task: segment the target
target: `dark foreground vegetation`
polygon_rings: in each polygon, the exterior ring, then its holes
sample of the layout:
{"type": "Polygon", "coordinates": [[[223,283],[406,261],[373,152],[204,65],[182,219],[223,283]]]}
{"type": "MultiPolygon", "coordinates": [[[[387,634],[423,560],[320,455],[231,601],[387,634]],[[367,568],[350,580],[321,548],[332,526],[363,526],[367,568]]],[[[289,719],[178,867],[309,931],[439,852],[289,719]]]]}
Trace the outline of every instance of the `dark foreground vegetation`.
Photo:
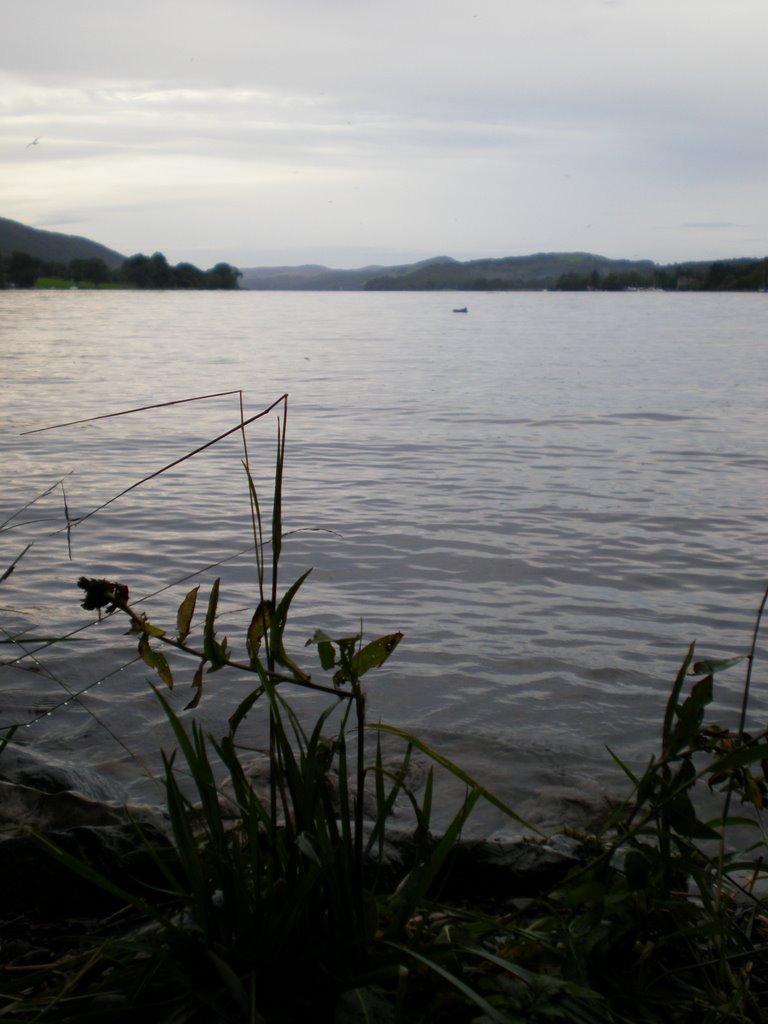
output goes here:
{"type": "Polygon", "coordinates": [[[227,263],[219,263],[204,272],[188,262],[170,266],[162,252],[149,256],[137,254],[124,260],[119,267],[110,268],[102,258],[76,258],[66,263],[42,259],[24,252],[14,251],[7,258],[0,254],[0,288],[111,288],[229,290],[237,289],[240,272],[227,263]]]}
{"type": "Polygon", "coordinates": [[[60,926],[49,955],[31,963],[6,958],[0,973],[0,1017],[11,1021],[221,1024],[272,1022],[419,1024],[430,1022],[608,1024],[759,1024],[768,1015],[768,907],[761,894],[765,846],[761,823],[768,769],[768,732],[747,733],[749,695],[764,598],[747,655],[724,661],[698,661],[688,649],[663,712],[659,748],[640,771],[616,761],[626,777],[626,793],[598,829],[569,834],[575,856],[556,880],[508,898],[492,891],[482,899],[461,897],[462,885],[446,888],[453,849],[477,801],[490,800],[543,846],[548,841],[463,771],[398,727],[367,722],[363,677],[383,667],[402,639],[399,631],[365,642],[357,631],[333,637],[317,629],[306,644],[319,668],[306,671],[304,653],[287,650],[286,622],[308,572],[284,588],[278,574],[282,543],[282,471],[285,446],[285,397],[278,428],[270,539],[266,539],[258,493],[246,465],[253,514],[256,608],[246,616],[236,650],[216,631],[221,581],[182,596],[174,624],[156,622],[147,606],[133,607],[127,582],[79,578],[83,609],[124,617],[154,682],[167,687],[191,665],[193,707],[214,672],[236,672],[249,682],[223,736],[206,735],[155,690],[172,727],[177,750],[164,756],[169,831],[164,842],[136,830],[162,881],[151,888],[100,873],[42,833],[36,839],[60,863],[112,896],[120,910],[63,941],[60,926]],[[740,720],[727,727],[708,720],[720,673],[746,667],[740,720]],[[440,771],[462,779],[467,794],[441,835],[432,834],[431,807],[440,771]],[[242,740],[243,723],[263,707],[270,731],[262,756],[270,768],[266,789],[257,789],[248,766],[256,752],[242,740]],[[386,849],[395,806],[405,805],[413,829],[408,854],[394,871],[386,849]],[[325,697],[326,706],[309,725],[300,721],[288,695],[297,686],[325,697]],[[409,765],[415,751],[434,766],[419,787],[412,785],[409,765]],[[383,738],[400,739],[403,751],[394,764],[384,753],[383,738]],[[719,811],[704,818],[701,807],[718,793],[719,811]],[[737,827],[747,840],[730,842],[737,827]]]}

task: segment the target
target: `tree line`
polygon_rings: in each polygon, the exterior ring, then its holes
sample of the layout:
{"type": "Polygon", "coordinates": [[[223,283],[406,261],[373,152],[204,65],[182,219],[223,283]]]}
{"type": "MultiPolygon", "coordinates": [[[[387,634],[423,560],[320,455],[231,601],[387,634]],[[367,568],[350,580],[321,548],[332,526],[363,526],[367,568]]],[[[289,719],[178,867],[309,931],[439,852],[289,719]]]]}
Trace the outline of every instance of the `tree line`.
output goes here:
{"type": "Polygon", "coordinates": [[[78,258],[66,263],[44,260],[24,252],[14,251],[7,258],[0,254],[0,288],[71,287],[161,289],[232,290],[239,288],[240,271],[226,263],[218,263],[212,268],[204,271],[189,263],[169,265],[164,254],[157,252],[150,256],[137,254],[125,259],[120,267],[112,269],[101,258],[78,258]]]}
{"type": "Polygon", "coordinates": [[[560,276],[555,286],[556,290],[580,291],[591,290],[618,291],[653,289],[668,291],[768,291],[768,259],[745,259],[707,263],[682,264],[652,267],[645,271],[612,271],[602,274],[596,270],[586,273],[567,273],[560,276]]]}

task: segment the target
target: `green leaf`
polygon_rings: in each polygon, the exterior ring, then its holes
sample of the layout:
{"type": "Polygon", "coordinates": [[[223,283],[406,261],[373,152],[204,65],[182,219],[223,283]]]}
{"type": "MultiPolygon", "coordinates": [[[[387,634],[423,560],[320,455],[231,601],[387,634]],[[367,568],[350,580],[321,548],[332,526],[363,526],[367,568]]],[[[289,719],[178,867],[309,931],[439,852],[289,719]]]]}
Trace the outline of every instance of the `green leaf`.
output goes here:
{"type": "Polygon", "coordinates": [[[366,645],[351,658],[348,669],[343,667],[334,675],[334,683],[338,685],[342,682],[351,680],[354,676],[358,678],[371,669],[380,666],[386,661],[396,648],[403,636],[401,631],[378,638],[366,645]]]}
{"type": "Polygon", "coordinates": [[[283,596],[271,620],[270,627],[270,651],[273,658],[282,665],[289,669],[299,681],[310,681],[310,676],[306,673],[290,658],[285,650],[283,640],[283,634],[291,601],[311,571],[310,569],[300,576],[283,596]]]}
{"type": "Polygon", "coordinates": [[[195,691],[194,695],[191,701],[186,705],[185,710],[193,709],[197,707],[202,697],[203,678],[205,662],[201,661],[198,665],[193,679],[192,686],[195,691]]]}
{"type": "Polygon", "coordinates": [[[187,638],[189,634],[191,626],[191,622],[195,609],[199,585],[196,585],[186,596],[179,607],[177,614],[177,639],[182,644],[187,638]]]}
{"type": "Polygon", "coordinates": [[[317,644],[318,652],[323,670],[327,671],[334,667],[336,663],[336,653],[333,644],[327,641],[322,641],[317,644]]]}
{"type": "Polygon", "coordinates": [[[716,840],[720,838],[720,834],[698,819],[692,801],[686,793],[680,793],[671,800],[666,810],[670,826],[682,837],[716,840]]]}
{"type": "Polygon", "coordinates": [[[665,752],[670,753],[676,753],[692,742],[700,730],[704,717],[706,707],[712,701],[713,691],[712,687],[713,679],[712,674],[705,676],[695,683],[688,698],[677,709],[678,720],[668,737],[665,752]]]}
{"type": "Polygon", "coordinates": [[[210,593],[204,628],[204,648],[206,655],[209,660],[213,660],[216,655],[218,646],[215,640],[215,620],[219,596],[220,578],[217,578],[214,582],[210,593]]]}
{"type": "Polygon", "coordinates": [[[739,748],[718,759],[707,771],[717,773],[724,773],[760,761],[768,756],[768,744],[759,744],[739,748]]]}
{"type": "Polygon", "coordinates": [[[288,613],[289,608],[293,598],[312,570],[310,568],[297,579],[283,596],[279,603],[272,620],[271,631],[281,633],[284,628],[288,613]]]}
{"type": "Polygon", "coordinates": [[[662,733],[662,745],[664,754],[669,753],[670,742],[674,723],[675,713],[677,709],[677,702],[685,681],[685,676],[692,661],[695,644],[691,643],[686,656],[678,672],[669,698],[666,707],[662,733]]]}
{"type": "Polygon", "coordinates": [[[230,655],[226,636],[220,644],[216,643],[216,654],[211,660],[210,666],[207,670],[208,673],[214,673],[227,665],[229,661],[230,655]]]}
{"type": "Polygon", "coordinates": [[[262,681],[262,685],[251,691],[238,706],[228,720],[230,732],[230,736],[234,735],[240,725],[264,691],[264,682],[267,678],[266,671],[261,663],[257,662],[256,667],[259,677],[262,681]]]}
{"type": "Polygon", "coordinates": [[[312,636],[305,642],[305,646],[316,645],[323,670],[327,671],[336,666],[336,654],[335,645],[339,642],[320,629],[316,629],[312,636]]]}
{"type": "Polygon", "coordinates": [[[645,888],[649,883],[650,869],[650,865],[647,858],[640,851],[630,849],[626,854],[624,858],[623,867],[628,883],[632,889],[637,890],[645,888]]]}
{"type": "Polygon", "coordinates": [[[226,665],[229,658],[226,638],[220,643],[215,640],[215,621],[219,595],[220,578],[216,578],[212,587],[206,617],[204,632],[204,652],[206,660],[210,662],[209,673],[217,671],[226,665]]]}
{"type": "Polygon", "coordinates": [[[259,604],[253,616],[247,632],[246,644],[251,664],[255,662],[262,640],[270,626],[274,609],[271,601],[263,600],[259,604]]]}
{"type": "Polygon", "coordinates": [[[696,661],[689,670],[689,675],[704,675],[713,674],[719,671],[723,671],[745,660],[748,656],[740,656],[727,659],[696,661]]]}
{"type": "Polygon", "coordinates": [[[762,810],[765,804],[765,800],[762,789],[757,781],[745,767],[743,774],[745,795],[749,800],[758,810],[762,810]]]}
{"type": "Polygon", "coordinates": [[[131,626],[125,635],[144,635],[159,638],[165,636],[165,630],[159,627],[152,625],[148,620],[145,613],[140,617],[131,618],[131,626]]]}
{"type": "Polygon", "coordinates": [[[157,671],[162,681],[167,685],[169,689],[173,689],[173,677],[167,660],[161,652],[155,650],[150,646],[148,637],[145,633],[141,635],[138,646],[139,653],[145,663],[151,668],[157,671]]]}

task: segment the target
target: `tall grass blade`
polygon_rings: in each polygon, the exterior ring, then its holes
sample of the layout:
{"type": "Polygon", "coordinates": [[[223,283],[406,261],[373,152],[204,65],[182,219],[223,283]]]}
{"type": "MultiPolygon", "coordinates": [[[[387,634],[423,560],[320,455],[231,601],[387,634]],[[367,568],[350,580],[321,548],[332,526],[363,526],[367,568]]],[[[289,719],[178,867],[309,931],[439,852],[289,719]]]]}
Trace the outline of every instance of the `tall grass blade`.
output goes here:
{"type": "Polygon", "coordinates": [[[685,682],[685,678],[693,659],[695,643],[691,643],[686,656],[678,672],[666,706],[662,732],[662,751],[664,757],[672,751],[670,746],[679,697],[685,682]]]}
{"type": "Polygon", "coordinates": [[[14,572],[17,565],[24,556],[30,549],[33,546],[31,541],[10,564],[3,572],[0,576],[0,584],[4,581],[14,572]]]}
{"type": "Polygon", "coordinates": [[[768,587],[765,588],[756,617],[748,660],[739,725],[739,735],[743,735],[746,725],[746,721],[751,685],[751,681],[754,664],[758,638],[765,608],[768,601],[768,587]]]}
{"type": "Polygon", "coordinates": [[[396,727],[381,723],[371,723],[366,728],[382,731],[399,737],[423,753],[463,782],[471,789],[475,790],[488,802],[503,812],[506,816],[522,825],[527,829],[541,835],[545,835],[540,829],[528,822],[458,766],[416,737],[396,727]]]}
{"type": "Polygon", "coordinates": [[[107,507],[137,488],[178,466],[229,437],[236,432],[240,432],[247,426],[267,415],[278,405],[286,399],[288,395],[284,395],[262,411],[250,417],[244,422],[240,422],[234,427],[192,450],[155,471],[138,480],[87,513],[73,521],[78,525],[107,507]]]}
{"type": "Polygon", "coordinates": [[[388,930],[388,936],[398,934],[426,896],[444,866],[451,851],[455,846],[463,828],[480,796],[478,790],[473,790],[465,799],[464,803],[454,817],[435,848],[427,856],[411,873],[392,901],[393,907],[397,910],[388,930]]]}
{"type": "Polygon", "coordinates": [[[517,1024],[512,1019],[501,1012],[460,978],[429,957],[418,952],[414,948],[390,941],[386,945],[396,950],[404,957],[415,961],[441,977],[460,992],[464,997],[480,1009],[495,1024],[517,1024]]]}

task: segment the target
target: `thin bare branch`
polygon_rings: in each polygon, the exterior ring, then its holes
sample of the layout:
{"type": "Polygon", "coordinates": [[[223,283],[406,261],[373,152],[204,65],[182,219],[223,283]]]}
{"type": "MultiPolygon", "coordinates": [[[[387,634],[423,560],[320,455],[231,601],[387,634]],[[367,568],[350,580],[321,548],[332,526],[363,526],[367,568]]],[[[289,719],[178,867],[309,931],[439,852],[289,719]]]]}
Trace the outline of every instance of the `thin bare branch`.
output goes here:
{"type": "Polygon", "coordinates": [[[43,432],[110,418],[118,417],[191,402],[242,394],[241,389],[225,392],[198,396],[139,407],[108,414],[104,414],[47,426],[21,432],[21,436],[43,432]]]}
{"type": "Polygon", "coordinates": [[[204,451],[235,433],[241,431],[255,421],[267,415],[277,406],[287,398],[287,394],[282,396],[265,409],[211,440],[134,483],[84,515],[72,521],[76,525],[80,525],[81,523],[110,505],[133,490],[204,451]]]}

